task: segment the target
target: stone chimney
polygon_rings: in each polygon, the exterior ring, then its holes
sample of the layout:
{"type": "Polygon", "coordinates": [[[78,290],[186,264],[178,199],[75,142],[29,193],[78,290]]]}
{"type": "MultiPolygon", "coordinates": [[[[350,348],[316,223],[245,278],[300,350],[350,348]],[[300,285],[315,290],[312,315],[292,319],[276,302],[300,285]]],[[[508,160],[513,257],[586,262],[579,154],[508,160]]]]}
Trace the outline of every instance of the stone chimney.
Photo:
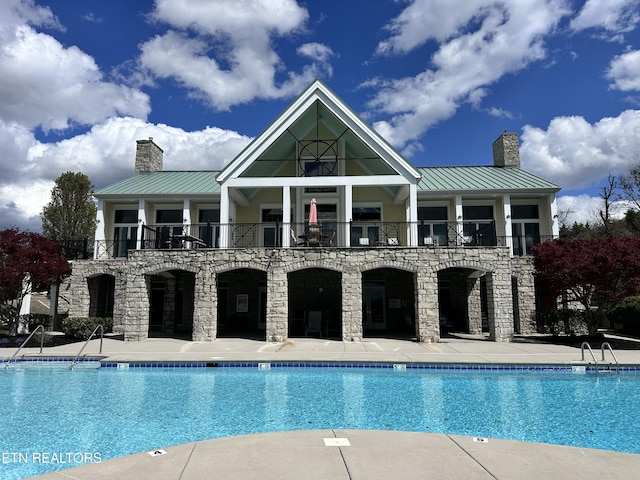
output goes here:
{"type": "Polygon", "coordinates": [[[153,138],[150,136],[148,140],[137,140],[137,147],[135,163],[135,173],[136,175],[142,172],[149,172],[162,171],[163,167],[163,150],[153,142],[153,138]]]}
{"type": "Polygon", "coordinates": [[[504,131],[496,141],[492,144],[494,165],[499,167],[510,166],[520,167],[519,147],[518,134],[510,132],[504,131]]]}

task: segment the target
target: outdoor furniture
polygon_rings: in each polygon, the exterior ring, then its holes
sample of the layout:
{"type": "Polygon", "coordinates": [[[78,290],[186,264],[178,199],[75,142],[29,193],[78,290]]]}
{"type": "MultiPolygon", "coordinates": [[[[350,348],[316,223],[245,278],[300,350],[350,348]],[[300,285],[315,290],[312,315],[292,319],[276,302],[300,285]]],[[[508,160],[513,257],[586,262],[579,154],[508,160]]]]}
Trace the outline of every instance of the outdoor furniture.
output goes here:
{"type": "Polygon", "coordinates": [[[190,235],[182,234],[184,235],[173,235],[171,239],[175,241],[182,242],[180,244],[182,248],[186,248],[187,242],[197,246],[206,247],[207,245],[206,243],[197,237],[190,235]]]}
{"type": "Polygon", "coordinates": [[[322,311],[309,311],[307,318],[307,325],[305,329],[305,337],[308,337],[309,333],[317,332],[318,336],[322,336],[322,311]]]}

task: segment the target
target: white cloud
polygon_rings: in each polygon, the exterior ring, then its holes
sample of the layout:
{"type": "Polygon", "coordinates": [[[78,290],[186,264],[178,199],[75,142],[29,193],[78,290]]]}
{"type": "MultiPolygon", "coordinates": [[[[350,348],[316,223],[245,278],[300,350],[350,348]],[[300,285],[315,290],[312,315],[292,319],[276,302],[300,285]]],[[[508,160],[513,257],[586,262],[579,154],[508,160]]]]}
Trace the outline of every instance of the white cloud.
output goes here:
{"type": "Polygon", "coordinates": [[[588,187],[611,174],[616,175],[625,174],[632,168],[640,163],[640,110],[626,110],[616,117],[606,117],[592,125],[580,116],[557,117],[552,120],[546,130],[527,125],[523,128],[522,143],[520,151],[523,168],[558,184],[564,189],[574,189],[588,187]]]}
{"type": "Polygon", "coordinates": [[[629,31],[635,28],[640,20],[640,16],[638,13],[638,4],[637,0],[587,0],[583,7],[575,18],[570,22],[570,28],[575,31],[579,31],[590,28],[600,28],[610,32],[616,33],[629,31]]]}
{"type": "MultiPolygon", "coordinates": [[[[114,117],[92,127],[88,133],[54,143],[39,143],[32,139],[29,145],[23,145],[20,154],[24,160],[16,163],[13,181],[0,184],[0,229],[14,224],[27,225],[33,230],[38,230],[40,226],[39,213],[49,200],[54,179],[66,171],[82,172],[86,174],[96,187],[100,188],[133,174],[136,146],[136,140],[153,137],[155,142],[164,150],[164,170],[183,170],[187,164],[190,170],[213,170],[222,168],[249,143],[250,139],[235,132],[209,127],[199,131],[191,132],[161,124],[156,125],[131,117],[114,117]]],[[[27,134],[23,143],[29,143],[27,134]]]]}
{"type": "MultiPolygon", "coordinates": [[[[0,68],[3,76],[0,85],[0,118],[6,122],[15,122],[31,128],[40,126],[45,130],[53,129],[62,130],[75,123],[86,125],[101,121],[115,114],[131,115],[146,118],[150,110],[148,96],[138,90],[105,81],[94,59],[76,47],[65,48],[52,36],[37,32],[25,23],[19,24],[14,11],[13,17],[0,18],[0,68]]],[[[22,13],[26,16],[44,16],[36,14],[39,10],[25,10],[22,2],[22,13]]]]}
{"type": "Polygon", "coordinates": [[[625,91],[636,90],[640,90],[640,50],[634,50],[615,57],[611,62],[609,67],[606,73],[606,77],[612,81],[611,88],[625,91]]]}
{"type": "Polygon", "coordinates": [[[33,0],[3,0],[0,4],[0,42],[4,43],[6,40],[5,36],[11,36],[13,27],[26,23],[31,25],[45,27],[60,30],[64,30],[59,21],[48,7],[36,6],[33,0]]]}
{"type": "Polygon", "coordinates": [[[431,126],[453,115],[462,102],[478,103],[478,95],[486,96],[486,88],[507,74],[519,71],[531,63],[545,57],[544,37],[553,32],[560,19],[570,12],[563,0],[524,0],[506,3],[484,0],[469,2],[465,0],[415,0],[387,27],[393,36],[379,44],[378,51],[383,54],[407,53],[430,40],[441,43],[430,60],[433,68],[409,77],[387,81],[379,79],[367,83],[380,88],[368,106],[380,113],[391,115],[390,119],[375,123],[374,127],[394,145],[401,146],[420,136],[431,126]]]}
{"type": "Polygon", "coordinates": [[[562,220],[566,226],[570,226],[576,223],[581,223],[586,224],[587,222],[593,225],[597,212],[602,206],[602,199],[598,197],[594,197],[584,194],[575,196],[567,195],[562,195],[558,197],[558,208],[559,212],[566,213],[566,218],[562,220]]]}
{"type": "Polygon", "coordinates": [[[270,99],[287,97],[298,93],[316,77],[331,74],[331,66],[327,63],[331,54],[330,49],[319,44],[307,44],[300,47],[298,53],[308,58],[311,53],[321,53],[319,57],[311,57],[313,61],[299,72],[287,71],[273,45],[275,38],[292,36],[304,29],[309,13],[293,0],[250,0],[243,2],[241,9],[235,0],[223,0],[212,2],[193,0],[172,1],[158,0],[151,18],[169,25],[170,30],[144,43],[141,47],[140,64],[154,75],[161,78],[172,78],[191,91],[194,96],[205,99],[210,105],[219,110],[227,110],[233,105],[245,103],[257,98],[270,99]],[[285,81],[277,82],[278,76],[284,76],[285,81]]]}
{"type": "MultiPolygon", "coordinates": [[[[598,196],[594,197],[586,194],[578,195],[560,195],[558,198],[558,209],[565,225],[569,227],[575,223],[589,224],[593,226],[603,224],[598,212],[604,209],[604,200],[598,196]],[[563,218],[565,213],[567,218],[563,218]]],[[[622,201],[614,201],[610,206],[610,212],[612,217],[616,219],[624,218],[625,212],[632,207],[628,202],[622,201]]]]}

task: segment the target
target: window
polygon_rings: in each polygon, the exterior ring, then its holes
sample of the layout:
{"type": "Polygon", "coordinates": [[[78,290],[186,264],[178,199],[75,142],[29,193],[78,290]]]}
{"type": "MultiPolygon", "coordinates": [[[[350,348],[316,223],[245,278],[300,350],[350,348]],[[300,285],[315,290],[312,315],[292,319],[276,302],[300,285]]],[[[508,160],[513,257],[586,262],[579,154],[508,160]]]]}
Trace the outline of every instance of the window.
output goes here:
{"type": "Polygon", "coordinates": [[[182,224],[183,220],[182,215],[182,210],[173,210],[163,209],[156,211],[156,224],[168,224],[177,223],[182,224]]]}
{"type": "Polygon", "coordinates": [[[275,207],[273,208],[262,208],[261,218],[262,224],[262,230],[263,246],[268,247],[273,247],[281,245],[282,232],[283,210],[279,207],[275,207]]]}
{"type": "Polygon", "coordinates": [[[489,205],[469,205],[463,207],[463,243],[469,245],[474,245],[491,246],[496,245],[496,240],[495,225],[493,211],[493,206],[489,205]]]}
{"type": "Polygon", "coordinates": [[[220,220],[220,209],[203,209],[198,211],[198,237],[205,243],[207,248],[219,248],[220,226],[219,224],[220,220]]]}
{"type": "Polygon", "coordinates": [[[418,230],[419,240],[419,245],[439,245],[443,246],[448,244],[447,226],[448,212],[446,206],[428,206],[418,207],[418,217],[419,223],[418,230]]]}
{"type": "MultiPolygon", "coordinates": [[[[301,163],[302,171],[302,176],[307,177],[338,176],[338,164],[337,159],[321,158],[319,159],[303,159],[301,163]]],[[[334,186],[330,186],[326,187],[322,186],[316,187],[306,187],[304,191],[309,194],[324,193],[336,193],[338,189],[334,186]]]]}
{"type": "Polygon", "coordinates": [[[158,209],[156,212],[156,248],[180,247],[179,242],[175,241],[171,238],[175,235],[182,235],[183,231],[183,211],[180,209],[158,209]]]}
{"type": "Polygon", "coordinates": [[[134,210],[116,209],[114,216],[114,234],[113,257],[126,257],[129,249],[136,249],[136,245],[138,228],[138,211],[134,210]]]}
{"type": "Polygon", "coordinates": [[[380,223],[382,214],[381,207],[354,207],[352,210],[351,243],[352,246],[371,246],[378,245],[380,241],[380,223]]]}
{"type": "Polygon", "coordinates": [[[531,250],[534,245],[540,243],[539,210],[538,205],[512,205],[511,209],[512,225],[513,251],[514,255],[518,256],[531,255],[531,250]]]}

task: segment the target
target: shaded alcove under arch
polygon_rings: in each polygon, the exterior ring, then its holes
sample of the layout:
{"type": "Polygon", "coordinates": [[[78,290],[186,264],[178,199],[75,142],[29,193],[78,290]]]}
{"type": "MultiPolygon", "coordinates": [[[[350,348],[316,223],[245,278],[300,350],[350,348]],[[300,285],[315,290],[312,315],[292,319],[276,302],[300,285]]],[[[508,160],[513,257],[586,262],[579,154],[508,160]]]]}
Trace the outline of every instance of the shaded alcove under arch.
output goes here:
{"type": "Polygon", "coordinates": [[[267,277],[266,272],[260,270],[247,268],[239,268],[218,274],[217,287],[218,306],[217,311],[217,337],[234,337],[266,340],[267,291],[266,287],[267,277]]]}
{"type": "Polygon", "coordinates": [[[342,338],[342,273],[333,270],[320,268],[307,268],[288,273],[288,337],[319,336],[340,339],[342,338]],[[307,332],[309,312],[319,312],[322,320],[320,332],[307,332]]]}
{"type": "Polygon", "coordinates": [[[405,270],[385,267],[362,272],[362,309],[363,337],[413,338],[416,336],[415,319],[415,274],[405,270]]]}
{"type": "Polygon", "coordinates": [[[149,301],[149,326],[148,331],[149,337],[168,337],[186,339],[191,339],[193,328],[195,277],[194,273],[182,270],[174,269],[146,275],[149,301]]]}

